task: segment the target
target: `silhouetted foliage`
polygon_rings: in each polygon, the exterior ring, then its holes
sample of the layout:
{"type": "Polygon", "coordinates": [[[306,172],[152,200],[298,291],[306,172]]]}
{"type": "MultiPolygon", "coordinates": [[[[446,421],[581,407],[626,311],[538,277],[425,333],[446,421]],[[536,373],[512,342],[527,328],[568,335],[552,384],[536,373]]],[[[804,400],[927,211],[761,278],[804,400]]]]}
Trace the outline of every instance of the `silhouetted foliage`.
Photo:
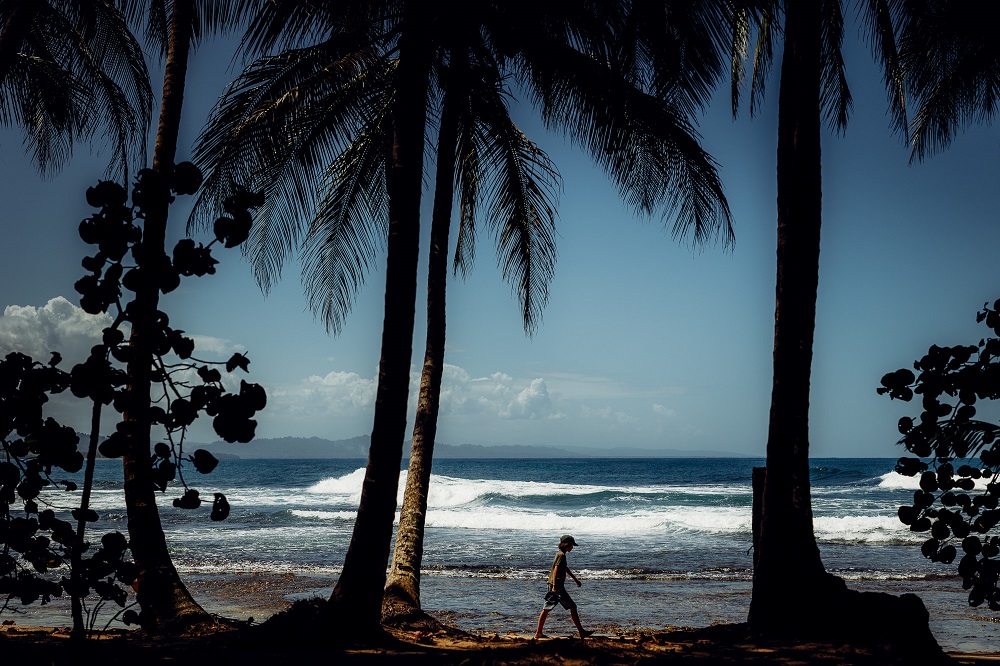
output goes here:
{"type": "MultiPolygon", "coordinates": [[[[899,507],[898,518],[914,532],[930,534],[920,548],[924,556],[932,561],[950,564],[959,558],[958,570],[972,606],[988,605],[991,610],[1000,610],[1000,536],[988,536],[1000,521],[1000,438],[1000,425],[976,419],[978,400],[994,400],[1000,397],[1000,337],[980,339],[979,344],[949,347],[931,346],[926,354],[914,364],[915,372],[905,368],[883,375],[878,393],[908,402],[920,395],[922,411],[917,417],[905,416],[899,420],[900,442],[914,457],[901,457],[896,465],[896,473],[912,477],[919,476],[920,489],[914,493],[913,504],[899,507]]],[[[987,303],[977,315],[977,322],[985,322],[995,335],[1000,336],[1000,303],[998,299],[991,309],[987,303]]]]}
{"type": "MultiPolygon", "coordinates": [[[[57,368],[62,359],[57,352],[46,366],[20,353],[9,354],[0,364],[0,592],[7,596],[3,609],[16,599],[22,604],[45,603],[66,592],[81,600],[91,592],[124,608],[128,598],[127,588],[136,580],[138,569],[127,557],[129,541],[118,531],[102,535],[100,548],[87,560],[79,556],[91,548],[83,538],[84,530],[57,516],[56,510],[38,506],[50,504],[51,495],[42,491],[63,486],[66,492],[78,490],[74,481],[52,479],[56,469],[72,474],[80,471],[85,463],[76,431],[44,416],[44,406],[52,395],[69,391],[77,398],[142,415],[147,423],[164,427],[165,439],[154,446],[150,461],[155,489],[165,493],[172,482],[179,481],[184,491],[172,501],[175,508],[196,509],[203,503],[198,491],[188,485],[183,473],[187,463],[202,475],[214,471],[219,460],[202,448],[186,456],[183,445],[187,430],[202,413],[212,417],[215,432],[228,442],[249,442],[257,428],[253,416],[267,404],[264,388],[241,380],[238,392],[226,390],[218,365],[230,372],[248,370],[249,359],[239,352],[223,363],[195,359],[195,342],[170,325],[167,314],[157,311],[154,328],[146,333],[154,339],[153,375],[163,394],[151,404],[130,404],[126,373],[112,362],[128,363],[134,351],[122,329],[136,316],[132,303],[122,300],[141,280],[140,270],[153,270],[163,294],[177,288],[181,278],[215,273],[211,247],[218,243],[230,248],[246,240],[251,222],[249,208],[260,205],[260,197],[241,190],[225,201],[226,214],[215,224],[215,239],[206,246],[187,238],[178,242],[172,255],[151,269],[137,259],[143,232],[137,224],[147,206],[164,204],[150,199],[167,190],[152,181],[162,176],[151,170],[140,171],[128,206],[126,189],[107,180],[87,190],[87,203],[100,210],[80,223],[80,238],[98,249],[81,263],[89,273],[75,283],[82,309],[94,315],[108,313],[114,317],[88,358],[68,372],[57,368]],[[70,576],[57,581],[51,573],[72,561],[70,576]]],[[[122,420],[98,449],[107,458],[121,457],[126,452],[128,431],[137,422],[122,420]]],[[[201,173],[186,162],[174,169],[169,191],[192,194],[201,183],[201,173]]],[[[214,493],[210,515],[212,521],[224,520],[230,513],[229,501],[222,493],[214,493]]],[[[80,524],[99,522],[99,515],[87,505],[87,491],[82,506],[70,513],[80,524]]],[[[121,617],[128,624],[142,621],[141,614],[129,609],[121,617]]],[[[97,610],[90,611],[91,629],[97,610]]]]}
{"type": "MultiPolygon", "coordinates": [[[[58,368],[61,358],[56,353],[48,364],[43,365],[20,353],[10,353],[0,364],[0,444],[4,454],[0,466],[0,593],[6,596],[4,608],[14,599],[26,605],[40,600],[43,604],[65,592],[83,597],[93,591],[104,601],[113,600],[121,606],[125,606],[127,591],[117,583],[130,585],[135,578],[134,564],[124,559],[128,542],[118,531],[102,535],[100,548],[88,559],[80,561],[81,570],[59,580],[48,574],[71,560],[76,549],[82,553],[90,549],[90,544],[79,542],[73,524],[59,517],[53,508],[45,508],[53,497],[44,489],[64,486],[63,492],[77,491],[77,484],[67,479],[56,480],[52,477],[60,470],[72,474],[82,470],[84,459],[78,448],[78,436],[74,430],[44,416],[43,409],[49,395],[61,393],[74,385],[73,375],[58,368]]],[[[100,517],[90,508],[73,510],[70,515],[77,521],[96,522],[100,517]]],[[[98,393],[97,386],[112,387],[120,378],[112,368],[112,373],[93,381],[93,393],[98,393]]]]}

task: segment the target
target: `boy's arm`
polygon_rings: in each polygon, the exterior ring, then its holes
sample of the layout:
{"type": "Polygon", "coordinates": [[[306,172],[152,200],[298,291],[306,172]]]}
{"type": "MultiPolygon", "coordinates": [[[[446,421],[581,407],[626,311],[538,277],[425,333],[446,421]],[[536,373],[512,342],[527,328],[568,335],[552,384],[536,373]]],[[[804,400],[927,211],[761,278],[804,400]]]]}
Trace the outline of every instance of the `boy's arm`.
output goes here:
{"type": "Polygon", "coordinates": [[[569,568],[567,565],[566,570],[566,572],[568,576],[569,576],[574,580],[579,588],[582,584],[579,579],[575,576],[569,568]]]}

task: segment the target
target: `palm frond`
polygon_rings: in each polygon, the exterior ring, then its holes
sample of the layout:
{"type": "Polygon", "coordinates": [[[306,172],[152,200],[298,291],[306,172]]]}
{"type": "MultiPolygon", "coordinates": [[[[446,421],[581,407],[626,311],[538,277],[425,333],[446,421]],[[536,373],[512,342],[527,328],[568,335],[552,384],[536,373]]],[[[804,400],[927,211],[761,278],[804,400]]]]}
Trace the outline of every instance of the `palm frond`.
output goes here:
{"type": "MultiPolygon", "coordinates": [[[[504,278],[510,282],[519,300],[525,332],[532,334],[540,322],[542,311],[548,301],[548,286],[553,278],[556,257],[555,236],[556,207],[561,183],[557,170],[549,158],[515,126],[510,116],[506,97],[500,85],[477,85],[470,91],[469,102],[473,136],[466,139],[463,144],[476,144],[475,162],[459,159],[460,170],[474,166],[475,172],[461,175],[461,183],[475,182],[476,196],[483,201],[484,221],[494,232],[497,243],[498,261],[504,278]]],[[[501,78],[493,76],[492,81],[502,82],[501,78]]]]}
{"type": "Polygon", "coordinates": [[[399,20],[399,2],[387,2],[374,4],[319,2],[312,0],[271,0],[254,7],[255,11],[248,12],[241,16],[248,24],[241,43],[240,52],[245,59],[256,55],[299,48],[305,45],[330,40],[335,35],[366,35],[369,41],[375,41],[377,35],[384,39],[392,32],[392,25],[399,20]]]}
{"type": "Polygon", "coordinates": [[[68,15],[55,12],[47,18],[44,29],[50,43],[63,45],[60,59],[90,94],[81,99],[82,111],[81,136],[88,139],[99,133],[103,134],[114,151],[107,172],[108,177],[119,176],[122,182],[128,182],[130,164],[137,168],[144,165],[146,157],[146,136],[151,120],[153,96],[141,48],[129,31],[122,15],[106,0],[76,3],[74,12],[68,15]]]}
{"type": "Polygon", "coordinates": [[[778,17],[774,11],[766,11],[761,13],[757,29],[757,38],[754,52],[750,85],[750,98],[749,112],[752,118],[764,100],[766,84],[774,58],[774,45],[780,31],[778,17]]]}
{"type": "Polygon", "coordinates": [[[380,114],[370,116],[368,124],[349,147],[329,168],[326,179],[326,193],[320,202],[306,237],[302,243],[302,281],[310,308],[324,323],[329,332],[339,333],[353,303],[354,296],[364,283],[366,275],[379,251],[384,248],[388,231],[388,201],[385,176],[390,157],[392,130],[390,107],[386,105],[380,114]]]}
{"type": "Polygon", "coordinates": [[[852,103],[852,98],[847,82],[843,54],[844,21],[840,0],[824,0],[821,4],[820,35],[820,61],[821,73],[820,104],[827,120],[835,131],[843,132],[846,128],[852,103]]]}
{"type": "Polygon", "coordinates": [[[222,34],[246,28],[251,16],[262,6],[268,4],[268,0],[197,0],[195,24],[193,33],[196,45],[209,36],[222,34]]]}
{"type": "Polygon", "coordinates": [[[3,82],[6,122],[16,119],[25,129],[28,148],[44,176],[58,171],[72,154],[73,142],[82,141],[93,145],[95,136],[102,134],[113,153],[107,173],[127,180],[130,167],[145,162],[146,135],[152,108],[152,96],[142,52],[112,0],[48,0],[32,4],[31,21],[20,36],[17,53],[11,64],[12,71],[3,82]]]}
{"type": "MultiPolygon", "coordinates": [[[[459,197],[459,225],[453,269],[464,279],[472,269],[475,259],[475,242],[482,177],[481,173],[482,167],[479,153],[480,145],[476,121],[469,105],[461,105],[461,112],[458,120],[459,128],[456,152],[456,178],[459,197]]],[[[440,154],[437,159],[443,159],[440,154]]]]}
{"type": "Polygon", "coordinates": [[[223,95],[197,145],[194,160],[208,174],[188,225],[206,226],[220,210],[220,204],[238,185],[264,192],[266,203],[258,212],[256,226],[246,249],[253,263],[258,282],[266,292],[279,276],[286,256],[296,248],[317,208],[316,183],[322,182],[324,170],[342,154],[373,115],[385,106],[392,65],[364,51],[342,51],[337,44],[325,43],[313,48],[295,50],[251,64],[223,95]]]}
{"type": "Polygon", "coordinates": [[[901,133],[905,142],[909,141],[904,72],[897,44],[897,35],[901,20],[901,0],[865,0],[862,17],[870,46],[883,71],[883,79],[888,95],[889,110],[894,131],[901,133]]]}
{"type": "Polygon", "coordinates": [[[662,99],[670,99],[684,113],[692,115],[706,107],[727,65],[723,56],[732,46],[729,42],[731,35],[730,23],[736,20],[727,2],[713,2],[691,3],[686,0],[674,0],[667,3],[651,3],[662,5],[663,9],[655,13],[661,22],[653,36],[663,32],[664,38],[650,40],[651,62],[654,74],[652,93],[662,99]]]}
{"type": "Polygon", "coordinates": [[[607,69],[579,52],[550,43],[545,48],[544,60],[539,60],[540,53],[534,53],[528,61],[537,103],[550,127],[562,129],[588,152],[617,185],[625,201],[642,213],[675,218],[670,232],[677,238],[690,237],[693,244],[700,245],[721,235],[726,246],[733,241],[732,218],[714,160],[700,147],[697,133],[685,115],[672,106],[645,93],[611,75],[607,69]]]}
{"type": "Polygon", "coordinates": [[[15,102],[18,106],[17,115],[26,132],[25,144],[42,175],[48,177],[56,173],[72,154],[72,148],[81,124],[78,112],[80,107],[79,100],[85,93],[76,80],[64,69],[57,66],[49,59],[32,56],[20,57],[22,66],[11,72],[7,78],[24,76],[25,82],[17,87],[15,102]]]}
{"type": "Polygon", "coordinates": [[[995,67],[1000,57],[1000,45],[995,38],[994,27],[1000,16],[1000,6],[990,3],[934,2],[927,0],[908,0],[899,50],[908,88],[919,105],[911,126],[912,160],[920,160],[948,146],[958,133],[974,123],[991,123],[1000,103],[1000,68],[995,67]]]}

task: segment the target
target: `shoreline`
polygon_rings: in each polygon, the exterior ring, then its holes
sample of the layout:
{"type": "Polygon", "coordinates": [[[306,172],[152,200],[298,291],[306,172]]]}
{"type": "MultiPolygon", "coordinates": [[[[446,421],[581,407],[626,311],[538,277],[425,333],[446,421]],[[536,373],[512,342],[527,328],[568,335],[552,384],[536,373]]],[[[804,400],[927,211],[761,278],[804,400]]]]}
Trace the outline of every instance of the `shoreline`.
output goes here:
{"type": "MultiPolygon", "coordinates": [[[[575,595],[584,624],[610,641],[651,632],[706,629],[722,625],[735,625],[745,622],[751,587],[748,581],[640,581],[587,579],[575,595]]],[[[541,604],[538,581],[424,575],[422,589],[423,608],[443,623],[483,640],[526,636],[533,628],[541,604]]],[[[206,610],[218,617],[259,624],[298,600],[329,596],[336,577],[287,573],[229,572],[188,574],[183,577],[189,589],[206,610]]],[[[926,581],[874,581],[848,583],[852,589],[897,594],[914,593],[921,597],[930,612],[932,633],[946,653],[991,655],[1000,661],[1000,617],[990,617],[985,610],[969,608],[958,579],[926,581]]],[[[40,627],[50,631],[70,625],[69,600],[61,597],[43,606],[36,604],[25,608],[25,614],[6,612],[0,615],[0,621],[13,622],[4,629],[27,630],[40,627]]],[[[575,633],[567,612],[553,612],[547,625],[551,635],[569,635],[575,633]]],[[[111,613],[105,613],[95,626],[101,629],[111,613]]]]}

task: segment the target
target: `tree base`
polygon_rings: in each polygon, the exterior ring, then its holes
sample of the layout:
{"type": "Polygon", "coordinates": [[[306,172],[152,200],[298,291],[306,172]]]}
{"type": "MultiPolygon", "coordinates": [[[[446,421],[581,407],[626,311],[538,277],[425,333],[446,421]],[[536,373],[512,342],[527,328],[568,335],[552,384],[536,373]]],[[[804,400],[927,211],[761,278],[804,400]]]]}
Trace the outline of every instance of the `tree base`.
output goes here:
{"type": "Polygon", "coordinates": [[[773,600],[769,608],[763,604],[753,605],[749,624],[751,632],[760,635],[807,640],[844,642],[855,644],[882,644],[906,663],[935,664],[949,661],[929,629],[929,614],[921,599],[912,593],[896,596],[885,593],[848,590],[843,580],[827,573],[816,585],[796,585],[797,589],[811,592],[806,599],[791,591],[773,600]]]}
{"type": "Polygon", "coordinates": [[[467,636],[467,633],[444,624],[421,609],[402,601],[397,600],[388,595],[383,599],[382,614],[382,625],[387,628],[397,630],[412,632],[418,631],[445,634],[452,636],[467,636]]]}

